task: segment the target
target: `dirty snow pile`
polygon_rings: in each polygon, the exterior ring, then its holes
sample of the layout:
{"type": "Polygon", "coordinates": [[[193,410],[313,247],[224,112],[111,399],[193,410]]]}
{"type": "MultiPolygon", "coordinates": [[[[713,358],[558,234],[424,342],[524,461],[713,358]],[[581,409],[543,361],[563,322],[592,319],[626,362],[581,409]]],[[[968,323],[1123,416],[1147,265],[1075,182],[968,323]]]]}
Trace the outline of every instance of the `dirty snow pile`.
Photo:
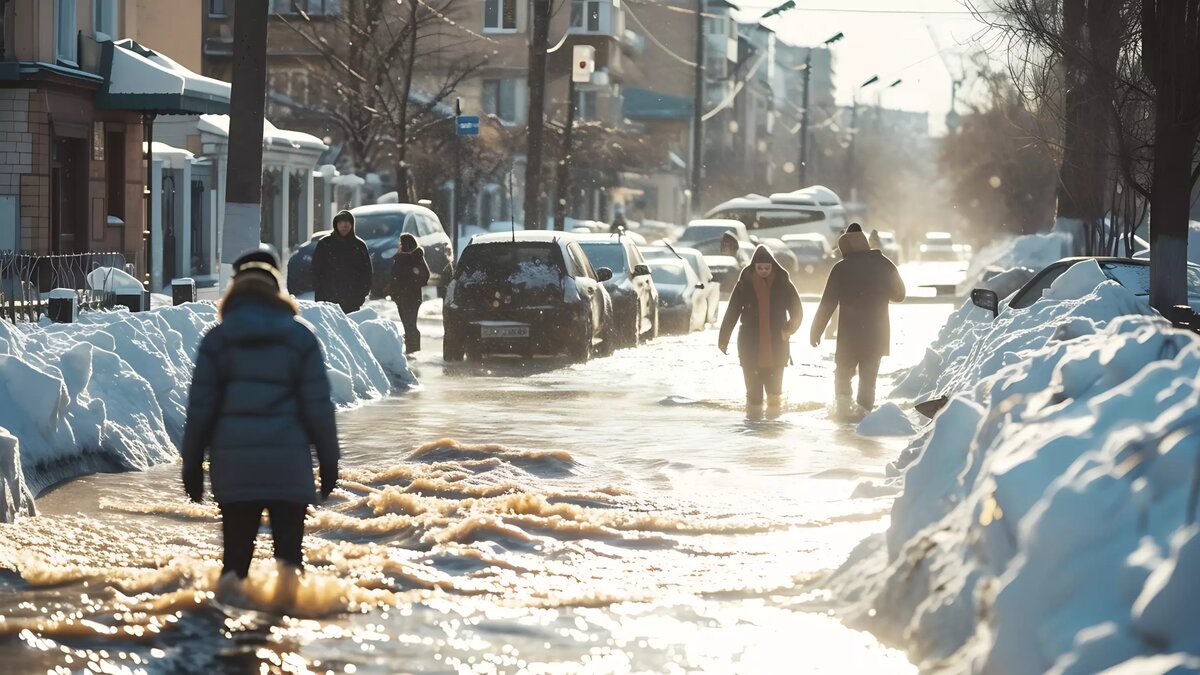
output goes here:
{"type": "Polygon", "coordinates": [[[964,308],[952,318],[925,362],[904,384],[910,395],[949,392],[956,396],[892,469],[902,483],[887,532],[865,540],[827,583],[833,594],[848,604],[847,619],[907,648],[921,668],[977,673],[1091,673],[1117,667],[1128,673],[1200,669],[1200,635],[1195,622],[1200,601],[1200,527],[1194,526],[1200,449],[1200,338],[1172,328],[1124,288],[1101,277],[1093,261],[1076,264],[1033,307],[1003,311],[997,321],[964,308]]]}
{"type": "MultiPolygon", "coordinates": [[[[11,520],[14,514],[32,511],[32,496],[60,481],[93,472],[139,469],[174,459],[182,436],[193,361],[202,334],[218,320],[214,305],[197,303],[139,313],[120,311],[83,313],[76,324],[12,324],[0,319],[0,521],[11,520]]],[[[382,397],[395,388],[415,382],[403,353],[403,338],[395,323],[379,319],[373,312],[360,312],[350,319],[332,305],[303,302],[301,314],[321,340],[329,371],[333,400],[341,406],[382,397]]]]}

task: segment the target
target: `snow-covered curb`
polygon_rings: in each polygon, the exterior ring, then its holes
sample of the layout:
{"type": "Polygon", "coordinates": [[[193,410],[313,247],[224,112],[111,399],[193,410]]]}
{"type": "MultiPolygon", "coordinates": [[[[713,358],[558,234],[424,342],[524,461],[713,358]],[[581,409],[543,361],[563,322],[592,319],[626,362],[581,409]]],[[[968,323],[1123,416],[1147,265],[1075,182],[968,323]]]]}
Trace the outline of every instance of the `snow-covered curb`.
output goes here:
{"type": "MultiPolygon", "coordinates": [[[[196,303],[139,313],[116,311],[83,314],[77,324],[14,324],[0,320],[0,470],[0,521],[10,521],[34,496],[55,483],[92,472],[140,469],[175,459],[184,424],[187,395],[200,336],[218,320],[214,304],[196,303]]],[[[334,403],[344,406],[378,398],[415,381],[404,354],[402,333],[393,322],[382,320],[369,309],[349,318],[333,305],[301,302],[302,317],[320,338],[329,368],[334,403]]]]}
{"type": "Polygon", "coordinates": [[[1200,532],[1190,521],[1189,500],[1200,465],[1200,337],[1172,328],[1124,288],[1103,278],[1094,263],[1080,263],[1062,276],[1039,302],[1025,310],[1005,310],[997,320],[967,305],[954,314],[926,358],[900,385],[901,395],[919,398],[946,392],[955,398],[890,469],[902,491],[894,504],[889,531],[865,541],[827,582],[834,596],[848,603],[846,618],[904,646],[923,669],[989,673],[1096,672],[1121,665],[1133,672],[1154,663],[1193,668],[1200,664],[1200,635],[1194,621],[1200,595],[1200,532]]]}

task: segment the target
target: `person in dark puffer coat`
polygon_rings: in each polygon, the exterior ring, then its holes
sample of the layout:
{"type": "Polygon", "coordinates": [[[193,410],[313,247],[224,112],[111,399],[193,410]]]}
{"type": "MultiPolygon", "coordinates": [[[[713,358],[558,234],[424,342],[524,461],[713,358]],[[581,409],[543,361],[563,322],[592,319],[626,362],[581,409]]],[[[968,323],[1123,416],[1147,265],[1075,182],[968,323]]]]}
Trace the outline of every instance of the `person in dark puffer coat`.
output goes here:
{"type": "Polygon", "coordinates": [[[418,315],[422,300],[423,288],[428,284],[431,274],[422,249],[413,235],[409,233],[402,233],[399,242],[399,250],[393,261],[391,293],[405,330],[405,352],[409,354],[420,351],[421,337],[418,326],[418,315]]]}
{"type": "Polygon", "coordinates": [[[743,369],[747,393],[747,410],[755,418],[762,410],[765,390],[768,410],[778,413],[782,405],[782,381],[784,369],[790,361],[790,338],[800,327],[803,316],[800,298],[787,273],[768,249],[760,244],[755,251],[750,266],[744,269],[733,291],[719,332],[718,345],[722,352],[726,352],[735,326],[741,321],[737,343],[740,363],[743,369]]]}
{"type": "Polygon", "coordinates": [[[298,320],[296,303],[282,294],[277,258],[270,247],[260,247],[235,261],[233,282],[220,304],[220,323],[207,332],[200,342],[189,397],[182,449],[183,481],[187,495],[197,503],[204,499],[203,461],[208,457],[212,492],[221,512],[224,547],[223,571],[244,579],[248,574],[262,512],[268,511],[277,559],[301,569],[304,520],[308,505],[316,501],[313,473],[313,447],[319,462],[321,496],[327,497],[336,486],[340,450],[329,380],[319,341],[309,328],[298,320]]]}
{"type": "Polygon", "coordinates": [[[890,345],[889,302],[902,302],[906,295],[906,289],[895,265],[878,250],[872,250],[860,226],[853,224],[839,240],[839,248],[843,257],[831,271],[811,328],[810,341],[813,347],[818,346],[826,326],[834,315],[835,310],[839,311],[837,335],[835,386],[838,408],[849,409],[852,391],[851,380],[857,372],[858,381],[857,403],[865,413],[874,409],[876,382],[882,357],[889,353],[890,345]]]}
{"type": "Polygon", "coordinates": [[[333,218],[333,231],[318,241],[312,257],[312,271],[315,291],[314,298],[317,302],[330,302],[338,305],[347,314],[360,309],[372,288],[373,270],[370,252],[366,242],[356,235],[354,215],[348,211],[341,211],[333,218]]]}

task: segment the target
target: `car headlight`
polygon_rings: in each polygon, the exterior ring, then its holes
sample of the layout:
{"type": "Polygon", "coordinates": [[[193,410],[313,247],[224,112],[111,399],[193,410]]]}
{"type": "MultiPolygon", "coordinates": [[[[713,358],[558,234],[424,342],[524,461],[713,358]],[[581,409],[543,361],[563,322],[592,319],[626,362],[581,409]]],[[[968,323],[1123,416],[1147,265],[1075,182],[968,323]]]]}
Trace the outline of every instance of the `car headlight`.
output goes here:
{"type": "Polygon", "coordinates": [[[815,272],[815,267],[810,264],[805,266],[805,272],[811,274],[815,272]]]}

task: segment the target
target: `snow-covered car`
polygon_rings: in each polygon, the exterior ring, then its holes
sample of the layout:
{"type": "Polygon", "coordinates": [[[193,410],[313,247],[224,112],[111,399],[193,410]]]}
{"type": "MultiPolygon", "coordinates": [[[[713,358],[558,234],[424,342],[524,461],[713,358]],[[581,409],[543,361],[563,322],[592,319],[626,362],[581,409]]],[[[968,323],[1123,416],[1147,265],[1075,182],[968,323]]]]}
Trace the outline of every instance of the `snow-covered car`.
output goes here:
{"type": "Polygon", "coordinates": [[[699,291],[702,301],[706,308],[706,322],[714,324],[718,321],[722,287],[721,283],[715,279],[713,271],[709,267],[706,256],[694,248],[668,246],[648,246],[640,248],[647,261],[661,259],[676,260],[681,259],[687,262],[692,268],[701,282],[705,284],[705,288],[699,291]]]}
{"type": "MultiPolygon", "coordinates": [[[[1068,257],[1060,260],[1040,270],[1014,294],[1005,306],[1010,309],[1023,309],[1029,307],[1039,300],[1055,281],[1074,265],[1085,260],[1095,260],[1106,277],[1123,286],[1139,297],[1148,297],[1150,293],[1150,260],[1112,257],[1068,257]]],[[[997,292],[988,289],[978,288],[971,292],[972,302],[980,307],[997,313],[1002,309],[997,292]]],[[[1188,263],[1188,295],[1190,304],[1200,308],[1200,266],[1188,263]]]]}
{"type": "Polygon", "coordinates": [[[618,347],[634,347],[643,339],[651,339],[658,334],[658,292],[651,276],[651,271],[635,243],[629,236],[619,236],[615,234],[590,234],[575,236],[594,268],[609,268],[613,278],[603,283],[612,299],[614,320],[616,325],[618,347]]]}
{"type": "Polygon", "coordinates": [[[696,330],[703,330],[707,319],[706,308],[698,301],[698,293],[706,289],[706,284],[702,283],[689,264],[681,260],[658,259],[649,262],[653,278],[659,292],[659,317],[662,333],[686,334],[696,330]]]}
{"type": "Polygon", "coordinates": [[[750,238],[746,225],[739,220],[729,219],[700,219],[690,221],[683,233],[678,240],[679,245],[690,246],[714,240],[719,242],[725,233],[731,233],[738,241],[750,243],[750,238]]]}
{"type": "MultiPolygon", "coordinates": [[[[413,204],[381,204],[357,207],[351,210],[355,220],[355,234],[366,242],[371,258],[373,275],[371,297],[383,297],[388,294],[392,277],[392,265],[402,232],[413,234],[424,251],[431,273],[428,285],[442,290],[448,283],[453,271],[453,247],[437,215],[425,206],[413,204]]],[[[294,295],[315,291],[312,276],[312,257],[318,242],[333,232],[329,230],[316,233],[292,253],[287,264],[287,290],[294,295]]]]}
{"type": "Polygon", "coordinates": [[[614,347],[613,303],[603,284],[612,278],[612,270],[593,267],[573,235],[548,230],[475,235],[461,254],[453,280],[449,283],[443,305],[444,329],[443,355],[446,361],[458,361],[468,354],[474,359],[486,354],[515,353],[528,357],[537,354],[555,355],[565,353],[578,362],[588,360],[597,348],[607,354],[614,347]]]}

